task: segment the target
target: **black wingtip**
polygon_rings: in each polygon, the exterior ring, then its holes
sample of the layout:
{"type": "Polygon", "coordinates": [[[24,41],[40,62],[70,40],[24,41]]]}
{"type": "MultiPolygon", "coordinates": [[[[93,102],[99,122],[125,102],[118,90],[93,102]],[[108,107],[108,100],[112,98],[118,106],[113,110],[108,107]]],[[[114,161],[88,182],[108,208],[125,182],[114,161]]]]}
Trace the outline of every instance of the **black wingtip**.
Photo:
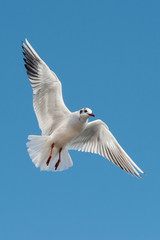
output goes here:
{"type": "Polygon", "coordinates": [[[29,70],[27,66],[27,64],[24,64],[25,67],[27,71],[29,70]]]}
{"type": "Polygon", "coordinates": [[[25,42],[21,41],[21,46],[23,50],[24,48],[24,43],[25,42]]]}

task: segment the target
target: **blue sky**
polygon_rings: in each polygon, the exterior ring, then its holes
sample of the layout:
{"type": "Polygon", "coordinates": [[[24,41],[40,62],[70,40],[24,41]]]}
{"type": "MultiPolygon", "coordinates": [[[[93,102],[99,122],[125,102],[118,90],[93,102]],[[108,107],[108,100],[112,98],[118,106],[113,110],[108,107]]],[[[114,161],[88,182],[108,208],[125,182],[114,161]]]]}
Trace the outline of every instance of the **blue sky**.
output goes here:
{"type": "Polygon", "coordinates": [[[18,1],[1,2],[0,14],[1,44],[0,43],[1,87],[0,101],[1,109],[1,163],[0,186],[1,191],[0,204],[0,238],[7,240],[13,239],[20,240],[46,240],[50,239],[61,240],[68,239],[99,240],[135,239],[156,240],[160,239],[160,232],[159,228],[160,212],[159,170],[160,166],[159,154],[160,142],[160,113],[159,109],[160,95],[160,1],[126,1],[97,1],[93,0],[69,1],[18,1]],[[100,156],[87,153],[70,152],[75,166],[61,173],[40,172],[33,164],[30,159],[25,146],[28,134],[40,134],[37,122],[32,105],[32,91],[23,65],[21,43],[26,37],[41,57],[58,76],[63,85],[63,95],[66,104],[71,111],[75,111],[83,107],[88,107],[92,109],[96,116],[104,121],[122,146],[132,158],[147,174],[141,181],[129,175],[100,156]]]}

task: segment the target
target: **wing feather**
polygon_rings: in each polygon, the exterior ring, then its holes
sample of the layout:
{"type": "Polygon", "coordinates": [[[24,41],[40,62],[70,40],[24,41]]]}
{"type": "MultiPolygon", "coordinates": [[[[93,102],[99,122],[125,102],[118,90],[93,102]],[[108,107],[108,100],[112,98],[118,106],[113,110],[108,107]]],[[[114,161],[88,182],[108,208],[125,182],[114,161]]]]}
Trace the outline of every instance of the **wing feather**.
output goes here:
{"type": "Polygon", "coordinates": [[[66,116],[70,114],[70,112],[64,103],[62,93],[62,88],[61,83],[55,73],[51,71],[45,63],[39,56],[26,39],[26,45],[24,42],[22,45],[25,65],[27,72],[33,91],[33,104],[34,108],[39,124],[40,129],[42,130],[42,134],[48,135],[51,134],[56,127],[66,116]]]}
{"type": "Polygon", "coordinates": [[[79,150],[98,154],[108,159],[116,165],[123,169],[128,173],[137,177],[141,177],[140,173],[144,173],[131,159],[119,144],[115,138],[109,130],[108,126],[103,122],[99,120],[89,123],[85,130],[81,133],[69,143],[68,148],[68,149],[79,150]]]}

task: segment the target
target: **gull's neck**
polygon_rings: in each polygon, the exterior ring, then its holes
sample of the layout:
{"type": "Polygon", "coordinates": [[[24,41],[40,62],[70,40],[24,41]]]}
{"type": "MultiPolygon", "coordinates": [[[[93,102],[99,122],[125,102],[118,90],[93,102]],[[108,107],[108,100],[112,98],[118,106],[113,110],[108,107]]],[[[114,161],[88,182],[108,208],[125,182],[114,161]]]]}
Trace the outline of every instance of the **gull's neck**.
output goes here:
{"type": "Polygon", "coordinates": [[[79,111],[74,112],[71,114],[73,114],[72,117],[73,121],[78,124],[83,125],[87,125],[88,123],[88,118],[81,117],[79,113],[79,111]]]}

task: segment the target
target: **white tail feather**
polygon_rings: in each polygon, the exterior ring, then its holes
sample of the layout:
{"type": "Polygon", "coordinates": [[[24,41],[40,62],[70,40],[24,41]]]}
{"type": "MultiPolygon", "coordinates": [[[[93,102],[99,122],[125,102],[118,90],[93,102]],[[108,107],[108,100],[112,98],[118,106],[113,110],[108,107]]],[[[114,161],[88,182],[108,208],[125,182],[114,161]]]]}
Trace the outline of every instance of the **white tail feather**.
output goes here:
{"type": "Polygon", "coordinates": [[[41,136],[32,135],[28,136],[28,138],[30,140],[27,144],[28,150],[30,157],[37,168],[40,167],[40,170],[52,171],[62,171],[67,169],[72,166],[73,166],[73,163],[69,154],[67,150],[66,149],[62,149],[61,156],[61,161],[57,169],[58,170],[55,170],[55,165],[59,158],[59,153],[58,155],[59,150],[55,147],[53,149],[53,155],[48,166],[47,165],[46,163],[50,155],[51,149],[51,144],[48,144],[49,140],[50,140],[50,136],[41,136]]]}

